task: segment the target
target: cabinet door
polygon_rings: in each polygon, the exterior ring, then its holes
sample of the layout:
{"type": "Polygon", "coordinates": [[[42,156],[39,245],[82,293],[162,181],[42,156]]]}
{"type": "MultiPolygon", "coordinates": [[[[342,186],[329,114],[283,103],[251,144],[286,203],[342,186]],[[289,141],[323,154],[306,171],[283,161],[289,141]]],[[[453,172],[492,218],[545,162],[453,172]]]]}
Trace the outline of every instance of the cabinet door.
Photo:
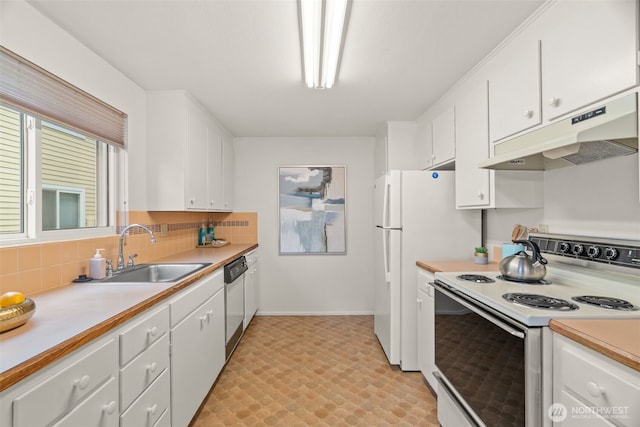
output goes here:
{"type": "Polygon", "coordinates": [[[456,154],[455,147],[455,109],[452,105],[432,120],[432,134],[433,152],[432,157],[434,166],[440,164],[453,160],[456,154]]]}
{"type": "Polygon", "coordinates": [[[538,38],[522,36],[511,43],[492,60],[489,82],[489,101],[490,135],[492,141],[496,141],[537,125],[541,123],[540,92],[540,75],[539,42],[538,38]]]}
{"type": "Polygon", "coordinates": [[[423,116],[416,120],[416,154],[418,161],[418,169],[424,170],[429,168],[433,165],[432,128],[431,122],[423,116]]]}
{"type": "Polygon", "coordinates": [[[223,210],[228,211],[233,211],[234,179],[235,170],[234,165],[234,147],[233,138],[227,135],[223,135],[223,145],[222,149],[223,159],[222,167],[223,173],[222,179],[223,183],[223,210]]]}
{"type": "Polygon", "coordinates": [[[222,136],[215,126],[210,125],[208,129],[207,154],[208,157],[206,170],[207,192],[207,209],[212,210],[220,210],[224,207],[223,199],[222,148],[222,136]]]}
{"type": "Polygon", "coordinates": [[[418,340],[419,368],[425,378],[433,390],[437,392],[437,382],[433,374],[435,367],[435,345],[434,310],[434,299],[433,297],[434,287],[428,284],[434,280],[433,274],[418,268],[418,340]]]}
{"type": "Polygon", "coordinates": [[[208,208],[207,178],[208,174],[207,170],[208,156],[207,137],[207,123],[206,116],[197,106],[188,101],[187,106],[186,164],[185,179],[185,207],[188,209],[204,210],[208,208]]]}
{"type": "Polygon", "coordinates": [[[224,291],[221,290],[189,315],[171,331],[171,410],[172,426],[187,426],[210,389],[223,366],[225,361],[224,318],[224,291]]]}
{"type": "Polygon", "coordinates": [[[542,84],[543,116],[546,121],[595,102],[637,84],[637,1],[624,0],[620,1],[556,2],[542,18],[540,31],[542,35],[542,84]]]}
{"type": "Polygon", "coordinates": [[[456,105],[456,167],[455,174],[456,204],[457,208],[479,207],[488,206],[491,202],[490,197],[491,171],[477,167],[478,162],[487,158],[489,154],[488,125],[487,83],[483,82],[465,95],[456,105]]]}

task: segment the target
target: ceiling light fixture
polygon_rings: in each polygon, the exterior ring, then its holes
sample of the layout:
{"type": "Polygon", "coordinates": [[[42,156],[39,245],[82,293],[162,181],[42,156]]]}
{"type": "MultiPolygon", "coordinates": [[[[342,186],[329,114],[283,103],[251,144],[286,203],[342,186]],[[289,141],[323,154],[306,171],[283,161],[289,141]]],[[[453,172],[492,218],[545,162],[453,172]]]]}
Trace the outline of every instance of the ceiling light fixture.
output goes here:
{"type": "Polygon", "coordinates": [[[300,20],[302,40],[303,59],[305,82],[309,88],[328,89],[334,85],[340,56],[347,12],[348,0],[300,0],[300,20]]]}

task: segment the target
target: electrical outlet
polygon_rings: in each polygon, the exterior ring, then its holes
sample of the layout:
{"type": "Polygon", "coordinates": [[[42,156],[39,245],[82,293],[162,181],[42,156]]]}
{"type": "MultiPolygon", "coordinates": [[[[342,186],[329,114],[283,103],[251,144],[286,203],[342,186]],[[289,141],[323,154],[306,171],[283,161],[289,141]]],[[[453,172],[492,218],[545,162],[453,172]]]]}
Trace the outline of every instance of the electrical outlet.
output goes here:
{"type": "Polygon", "coordinates": [[[546,224],[539,224],[538,230],[542,233],[548,233],[549,231],[549,226],[546,224]]]}
{"type": "Polygon", "coordinates": [[[160,236],[163,237],[167,237],[168,233],[168,224],[161,224],[160,227],[160,236]]]}

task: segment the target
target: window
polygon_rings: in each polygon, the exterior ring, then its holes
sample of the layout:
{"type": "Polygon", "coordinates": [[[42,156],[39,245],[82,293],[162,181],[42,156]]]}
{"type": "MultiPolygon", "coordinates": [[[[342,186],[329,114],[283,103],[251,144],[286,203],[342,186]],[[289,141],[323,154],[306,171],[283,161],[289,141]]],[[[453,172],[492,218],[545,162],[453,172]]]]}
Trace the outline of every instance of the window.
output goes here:
{"type": "Polygon", "coordinates": [[[118,110],[1,46],[0,47],[0,239],[7,240],[26,238],[40,238],[44,240],[65,230],[64,238],[70,236],[69,230],[95,230],[115,225],[116,203],[122,203],[124,170],[124,162],[115,163],[119,159],[125,157],[124,149],[126,134],[126,114],[118,110]]]}
{"type": "Polygon", "coordinates": [[[118,149],[106,143],[5,106],[0,106],[0,235],[19,237],[36,237],[43,231],[106,227],[111,225],[108,220],[114,216],[109,201],[110,188],[114,188],[114,181],[109,172],[116,156],[109,155],[118,149]]]}

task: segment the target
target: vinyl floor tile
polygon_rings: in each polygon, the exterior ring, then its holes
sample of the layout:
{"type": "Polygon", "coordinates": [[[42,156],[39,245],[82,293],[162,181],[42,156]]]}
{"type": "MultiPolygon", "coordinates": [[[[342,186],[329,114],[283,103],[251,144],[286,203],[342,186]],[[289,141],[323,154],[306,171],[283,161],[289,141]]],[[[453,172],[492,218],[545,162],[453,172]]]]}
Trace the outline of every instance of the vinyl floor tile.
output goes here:
{"type": "Polygon", "coordinates": [[[193,423],[192,427],[229,426],[437,426],[436,402],[419,372],[403,372],[389,365],[373,331],[373,316],[256,316],[249,327],[193,423]]]}

